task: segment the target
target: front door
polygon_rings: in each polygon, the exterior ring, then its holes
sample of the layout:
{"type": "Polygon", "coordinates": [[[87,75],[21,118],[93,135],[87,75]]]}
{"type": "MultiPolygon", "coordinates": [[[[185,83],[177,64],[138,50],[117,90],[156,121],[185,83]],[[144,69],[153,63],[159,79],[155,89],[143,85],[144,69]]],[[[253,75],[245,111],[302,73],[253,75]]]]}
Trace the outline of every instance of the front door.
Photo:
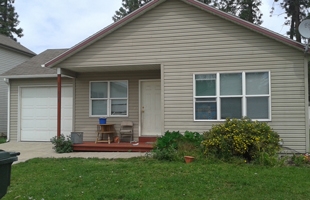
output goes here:
{"type": "Polygon", "coordinates": [[[143,136],[156,136],[161,135],[161,84],[160,80],[154,80],[150,81],[141,81],[141,135],[143,136]]]}

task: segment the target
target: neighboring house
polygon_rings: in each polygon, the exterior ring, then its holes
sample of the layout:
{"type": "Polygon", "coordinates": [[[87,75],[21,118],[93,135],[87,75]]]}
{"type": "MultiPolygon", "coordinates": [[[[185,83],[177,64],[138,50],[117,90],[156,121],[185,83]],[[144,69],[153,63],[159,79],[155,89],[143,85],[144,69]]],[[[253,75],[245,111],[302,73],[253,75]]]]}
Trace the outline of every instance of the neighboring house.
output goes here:
{"type": "MultiPolygon", "coordinates": [[[[44,63],[66,51],[68,49],[51,49],[43,52],[27,61],[20,64],[0,76],[2,76],[9,80],[10,104],[8,108],[10,111],[10,129],[9,139],[21,141],[48,141],[55,135],[56,131],[57,91],[56,69],[46,68],[41,67],[42,63],[44,63]],[[18,134],[14,134],[17,130],[18,134]]],[[[62,131],[68,136],[72,130],[72,96],[73,92],[72,87],[72,79],[63,78],[63,114],[63,124],[62,131]]]]}
{"type": "MultiPolygon", "coordinates": [[[[95,141],[96,136],[95,131],[99,117],[107,117],[107,122],[116,124],[116,130],[122,120],[130,120],[134,122],[134,132],[136,140],[139,136],[158,136],[168,130],[195,131],[202,133],[210,129],[213,124],[222,123],[226,117],[237,118],[247,116],[255,120],[268,122],[284,141],[284,145],[300,152],[309,151],[308,108],[308,90],[307,65],[309,54],[305,52],[302,44],[218,10],[194,0],[154,0],[117,22],[100,31],[53,59],[45,63],[44,67],[56,69],[59,75],[71,77],[73,82],[73,131],[84,131],[84,141],[95,141]]],[[[20,103],[24,99],[20,94],[24,87],[47,83],[41,79],[25,80],[11,79],[11,121],[22,123],[20,103]]],[[[24,141],[20,127],[11,123],[11,139],[24,141]]],[[[63,78],[61,85],[65,86],[67,79],[63,78]]],[[[37,135],[33,135],[33,140],[40,137],[39,131],[37,135]]],[[[34,94],[28,93],[29,97],[34,94]]]]}
{"type": "MultiPolygon", "coordinates": [[[[27,60],[28,60],[36,54],[12,39],[6,36],[0,34],[0,74],[4,73],[6,71],[27,60]]],[[[7,84],[1,77],[0,84],[0,135],[7,132],[7,112],[8,98],[7,94],[8,94],[7,84]]]]}

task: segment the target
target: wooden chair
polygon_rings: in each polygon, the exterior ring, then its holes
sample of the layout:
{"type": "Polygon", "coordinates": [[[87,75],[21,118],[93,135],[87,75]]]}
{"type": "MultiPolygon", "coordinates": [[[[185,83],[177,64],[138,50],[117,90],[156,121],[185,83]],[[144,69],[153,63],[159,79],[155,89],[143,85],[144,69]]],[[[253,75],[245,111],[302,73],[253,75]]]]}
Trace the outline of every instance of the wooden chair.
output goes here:
{"type": "Polygon", "coordinates": [[[134,125],[132,121],[123,121],[122,123],[121,121],[120,132],[120,138],[119,142],[120,141],[124,138],[129,136],[130,140],[130,142],[133,141],[133,125],[134,125]]]}

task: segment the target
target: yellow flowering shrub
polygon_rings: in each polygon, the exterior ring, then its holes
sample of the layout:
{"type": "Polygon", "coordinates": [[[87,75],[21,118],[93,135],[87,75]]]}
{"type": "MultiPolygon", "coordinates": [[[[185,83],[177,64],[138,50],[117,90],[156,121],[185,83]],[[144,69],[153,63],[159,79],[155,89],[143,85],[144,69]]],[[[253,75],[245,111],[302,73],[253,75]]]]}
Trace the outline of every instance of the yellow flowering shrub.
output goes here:
{"type": "Polygon", "coordinates": [[[269,155],[274,155],[280,150],[279,141],[279,136],[268,124],[264,122],[252,121],[246,118],[242,119],[227,119],[225,123],[211,126],[213,127],[210,130],[204,133],[204,139],[202,143],[205,148],[204,154],[209,155],[213,155],[219,158],[224,159],[230,159],[234,156],[241,157],[249,161],[253,160],[258,159],[261,153],[266,153],[269,155]]]}

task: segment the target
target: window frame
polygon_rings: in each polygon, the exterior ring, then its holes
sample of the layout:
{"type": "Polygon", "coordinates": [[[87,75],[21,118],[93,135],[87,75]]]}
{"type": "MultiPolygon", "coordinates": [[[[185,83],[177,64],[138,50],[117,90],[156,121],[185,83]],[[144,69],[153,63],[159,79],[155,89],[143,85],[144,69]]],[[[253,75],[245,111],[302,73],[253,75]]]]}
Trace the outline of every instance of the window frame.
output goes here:
{"type": "Polygon", "coordinates": [[[264,121],[271,121],[271,74],[270,70],[249,70],[247,71],[232,71],[214,72],[210,72],[204,73],[202,72],[193,74],[193,120],[196,121],[225,121],[225,119],[221,119],[221,99],[226,98],[241,98],[242,117],[248,116],[247,115],[247,98],[250,97],[268,97],[268,118],[264,119],[253,119],[251,120],[264,121]],[[248,74],[249,73],[268,73],[268,94],[247,95],[246,92],[246,74],[248,74]],[[240,95],[220,95],[220,75],[222,74],[241,74],[242,76],[242,81],[241,85],[242,89],[242,94],[240,95]],[[216,92],[215,96],[196,96],[196,75],[208,75],[206,74],[211,74],[215,75],[216,79],[216,81],[215,88],[216,92]],[[196,119],[196,99],[209,99],[207,98],[212,99],[210,98],[215,98],[216,100],[216,119],[196,119]]]}
{"type": "Polygon", "coordinates": [[[106,80],[102,81],[90,81],[89,84],[89,117],[127,117],[129,116],[128,112],[129,106],[129,84],[128,80],[106,80]],[[111,83],[113,82],[126,82],[127,86],[127,97],[121,98],[112,98],[111,95],[111,83]],[[107,83],[107,97],[105,98],[93,98],[91,97],[92,87],[91,88],[92,83],[107,83]],[[94,100],[106,100],[107,102],[107,115],[93,115],[92,112],[92,104],[94,100]],[[127,105],[126,106],[126,115],[113,115],[111,114],[112,104],[112,100],[126,100],[127,105]]]}

